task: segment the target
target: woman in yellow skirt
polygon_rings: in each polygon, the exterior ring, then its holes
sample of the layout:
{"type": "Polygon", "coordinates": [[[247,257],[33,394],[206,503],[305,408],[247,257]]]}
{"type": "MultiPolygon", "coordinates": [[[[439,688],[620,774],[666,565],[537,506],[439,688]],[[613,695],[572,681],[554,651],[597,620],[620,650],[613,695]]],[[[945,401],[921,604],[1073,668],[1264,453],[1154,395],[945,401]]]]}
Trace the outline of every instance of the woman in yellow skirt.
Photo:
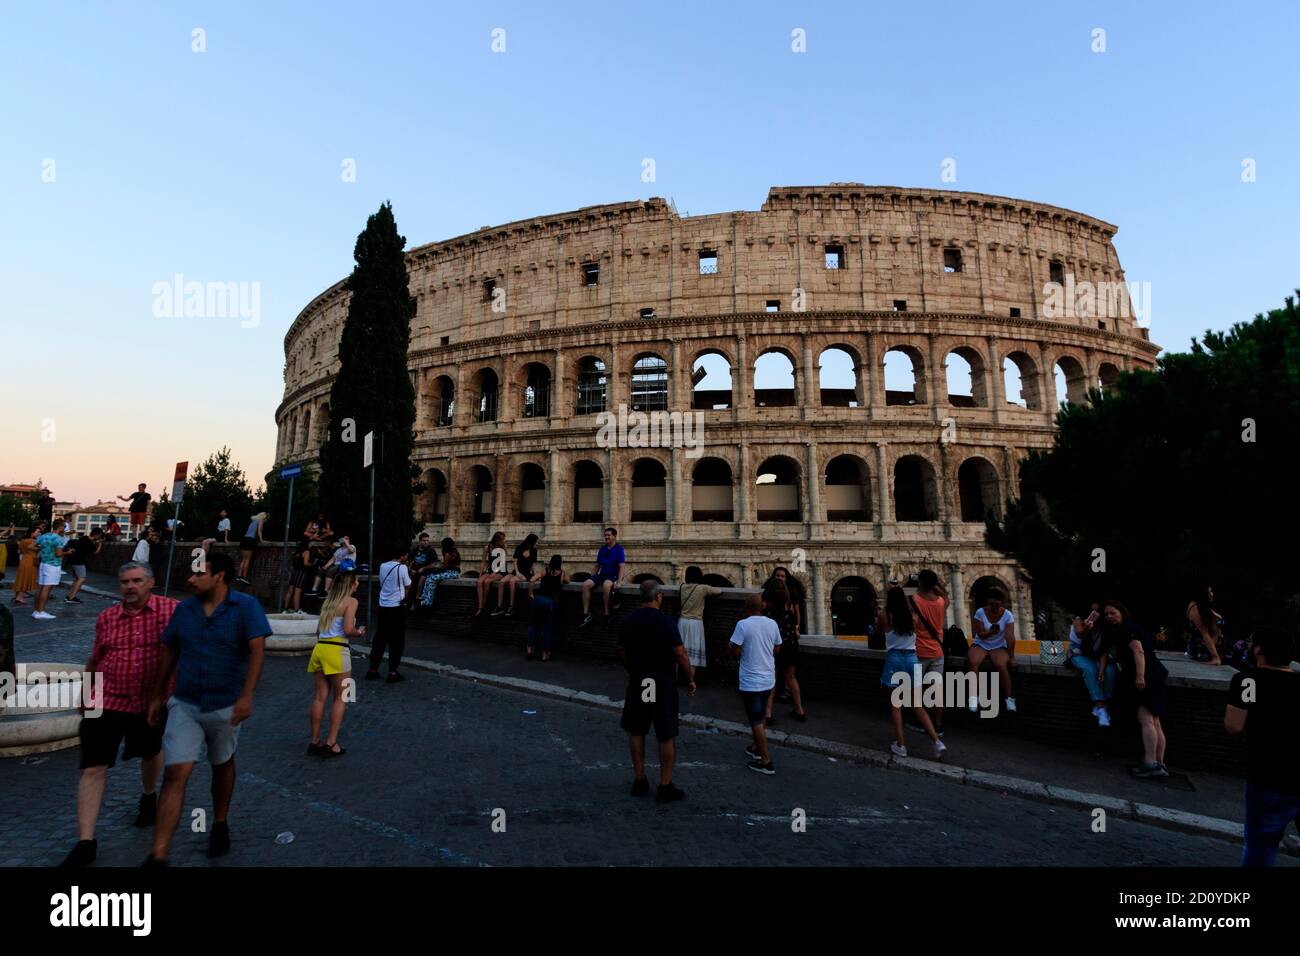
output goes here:
{"type": "Polygon", "coordinates": [[[346,751],[336,742],[345,706],[344,698],[345,682],[351,680],[350,638],[365,636],[365,627],[356,625],[357,600],[353,595],[359,583],[354,572],[345,572],[338,574],[322,604],[318,625],[318,638],[308,666],[308,672],[315,674],[315,692],[309,711],[311,738],[306,754],[329,758],[343,755],[346,751]],[[332,691],[333,697],[330,713],[328,735],[324,745],[319,741],[326,701],[332,691]]]}
{"type": "Polygon", "coordinates": [[[26,604],[26,595],[35,590],[37,582],[38,550],[35,540],[35,531],[30,529],[18,543],[19,559],[17,573],[14,581],[12,604],[17,605],[26,604]]]}

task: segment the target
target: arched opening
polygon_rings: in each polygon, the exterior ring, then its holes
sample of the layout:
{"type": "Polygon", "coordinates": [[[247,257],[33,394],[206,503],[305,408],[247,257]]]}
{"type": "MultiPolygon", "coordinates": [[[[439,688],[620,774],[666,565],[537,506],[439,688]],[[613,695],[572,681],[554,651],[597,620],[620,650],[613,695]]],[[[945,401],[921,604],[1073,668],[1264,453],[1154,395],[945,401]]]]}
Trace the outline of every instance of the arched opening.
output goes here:
{"type": "Polygon", "coordinates": [[[982,355],[974,349],[964,346],[952,350],[946,358],[947,374],[947,387],[949,404],[955,407],[987,407],[988,403],[985,385],[985,365],[982,355]]]}
{"type": "Polygon", "coordinates": [[[525,463],[519,469],[519,484],[520,490],[517,521],[527,523],[540,523],[545,521],[546,498],[545,475],[541,467],[533,463],[525,463]]]}
{"type": "Polygon", "coordinates": [[[603,522],[603,473],[597,464],[588,460],[575,462],[574,469],[573,492],[573,513],[575,522],[603,522]]]}
{"type": "Polygon", "coordinates": [[[703,458],[696,465],[692,474],[692,517],[694,521],[734,521],[732,472],[728,462],[715,458],[703,458]]]}
{"type": "Polygon", "coordinates": [[[430,468],[425,471],[423,479],[426,486],[424,522],[429,523],[440,523],[446,520],[447,492],[448,486],[446,477],[442,471],[436,468],[430,468]]]}
{"type": "Polygon", "coordinates": [[[1008,404],[1018,405],[1030,410],[1041,410],[1039,391],[1038,369],[1032,359],[1024,351],[1013,351],[1003,358],[1004,390],[1008,404]]]}
{"type": "Polygon", "coordinates": [[[900,346],[888,350],[883,359],[883,371],[886,401],[887,406],[903,406],[921,404],[926,402],[923,375],[924,364],[919,352],[915,348],[900,346]]]}
{"type": "Polygon", "coordinates": [[[982,457],[975,456],[964,460],[958,470],[958,491],[961,519],[965,522],[983,522],[988,513],[999,514],[999,482],[997,473],[992,464],[982,457]]]}
{"type": "Polygon", "coordinates": [[[894,472],[894,490],[895,520],[900,521],[921,522],[938,520],[937,484],[934,468],[928,460],[916,455],[907,455],[896,461],[894,472]]]}
{"type": "Polygon", "coordinates": [[[768,350],[758,356],[754,364],[754,404],[759,407],[790,407],[796,404],[796,387],[793,362],[789,356],[778,350],[768,350]]]}
{"type": "Polygon", "coordinates": [[[1111,392],[1117,382],[1119,375],[1119,370],[1117,366],[1108,362],[1104,362],[1099,365],[1097,387],[1103,394],[1111,392]]]}
{"type": "Polygon", "coordinates": [[[644,412],[666,410],[668,406],[668,363],[660,356],[653,353],[645,353],[637,358],[633,367],[630,386],[631,410],[644,412]]]}
{"type": "Polygon", "coordinates": [[[523,400],[523,417],[528,418],[549,417],[550,411],[551,374],[547,365],[539,363],[530,363],[525,366],[524,373],[523,400]]]}
{"type": "Polygon", "coordinates": [[[475,376],[474,385],[477,396],[477,406],[475,410],[478,423],[494,421],[498,418],[499,391],[499,381],[495,372],[491,369],[481,369],[475,376]]]}
{"type": "Polygon", "coordinates": [[[1054,375],[1057,400],[1058,404],[1080,404],[1085,400],[1087,383],[1084,368],[1078,360],[1070,356],[1063,356],[1055,362],[1054,375]]]}
{"type": "Polygon", "coordinates": [[[662,463],[652,458],[643,458],[636,461],[633,468],[631,494],[631,513],[630,517],[633,522],[661,522],[666,520],[666,472],[662,463]]]}
{"type": "Polygon", "coordinates": [[[722,575],[711,573],[703,575],[702,579],[702,583],[713,587],[732,588],[734,586],[730,579],[722,575]]]}
{"type": "Polygon", "coordinates": [[[696,410],[716,410],[733,408],[732,381],[732,373],[730,363],[721,352],[709,351],[700,354],[694,361],[692,369],[692,408],[696,410]]]}
{"type": "Polygon", "coordinates": [[[311,427],[311,409],[306,409],[303,413],[301,426],[302,430],[302,446],[306,451],[310,451],[312,438],[311,427]]]}
{"type": "Polygon", "coordinates": [[[652,581],[662,586],[664,583],[660,577],[653,573],[648,572],[644,572],[634,576],[631,583],[638,585],[646,581],[652,581]]]}
{"type": "Polygon", "coordinates": [[[434,381],[433,394],[435,417],[435,426],[444,427],[452,425],[454,419],[455,405],[455,383],[449,376],[440,376],[434,381]]]}
{"type": "Polygon", "coordinates": [[[759,521],[802,521],[799,487],[799,473],[796,463],[782,455],[767,459],[760,467],[755,482],[757,516],[759,521]]]}
{"type": "Polygon", "coordinates": [[[869,628],[875,621],[877,596],[871,584],[861,577],[849,576],[836,582],[831,591],[831,611],[832,635],[849,637],[867,637],[869,628]]]}
{"type": "Polygon", "coordinates": [[[476,465],[471,467],[469,487],[473,490],[470,519],[473,523],[486,523],[492,521],[494,510],[494,492],[492,476],[488,469],[480,465],[476,465]]]}
{"type": "MultiPolygon", "coordinates": [[[[988,592],[995,588],[1001,590],[1005,598],[1004,605],[1015,614],[1014,601],[1014,592],[998,577],[989,575],[978,578],[971,586],[969,592],[969,608],[968,612],[972,618],[977,610],[984,607],[988,599],[988,592]]],[[[1017,639],[1023,636],[1017,627],[1017,639]]],[[[1022,623],[1018,619],[1016,624],[1022,623]]]]}
{"type": "Polygon", "coordinates": [[[848,455],[842,455],[829,460],[825,474],[827,519],[831,521],[867,521],[871,519],[871,503],[869,471],[864,460],[848,455]]]}
{"type": "Polygon", "coordinates": [[[856,356],[844,348],[832,347],[823,351],[818,359],[820,400],[822,407],[860,407],[861,403],[858,391],[858,362],[856,356]]]}
{"type": "Polygon", "coordinates": [[[607,380],[605,363],[598,358],[587,356],[579,362],[577,380],[577,400],[575,411],[576,415],[595,414],[605,411],[607,403],[607,380]]]}

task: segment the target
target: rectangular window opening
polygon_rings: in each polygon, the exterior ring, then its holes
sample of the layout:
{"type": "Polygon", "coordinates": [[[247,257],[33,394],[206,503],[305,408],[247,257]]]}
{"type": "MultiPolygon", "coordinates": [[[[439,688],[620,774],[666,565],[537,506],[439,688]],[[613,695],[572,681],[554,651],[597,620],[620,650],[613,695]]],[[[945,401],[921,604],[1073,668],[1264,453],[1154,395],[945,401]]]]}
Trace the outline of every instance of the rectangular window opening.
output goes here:
{"type": "Polygon", "coordinates": [[[943,252],[944,273],[958,273],[962,272],[962,254],[960,249],[954,248],[945,248],[943,252]]]}
{"type": "Polygon", "coordinates": [[[835,244],[825,246],[825,268],[829,270],[839,270],[845,268],[844,251],[842,245],[835,244]]]}
{"type": "Polygon", "coordinates": [[[766,300],[765,307],[766,312],[773,313],[780,311],[780,300],[766,300]]]}
{"type": "Polygon", "coordinates": [[[599,264],[594,262],[582,264],[584,285],[591,286],[598,284],[599,278],[599,264]]]}
{"type": "Polygon", "coordinates": [[[898,312],[907,312],[907,304],[906,300],[893,300],[893,311],[898,312]]]}
{"type": "Polygon", "coordinates": [[[639,310],[639,315],[642,320],[655,318],[655,308],[643,308],[639,310]]]}
{"type": "Polygon", "coordinates": [[[496,286],[496,281],[493,279],[487,279],[482,283],[483,293],[483,302],[492,303],[494,293],[496,286]]]}
{"type": "Polygon", "coordinates": [[[716,251],[712,250],[704,250],[699,253],[699,275],[713,275],[718,273],[718,255],[716,251]]]}
{"type": "Polygon", "coordinates": [[[1049,264],[1049,277],[1051,282],[1064,285],[1064,268],[1063,263],[1057,260],[1052,260],[1049,264]]]}
{"type": "Polygon", "coordinates": [[[1021,317],[1021,309],[1018,307],[1010,307],[1010,317],[1015,318],[1021,317]]]}

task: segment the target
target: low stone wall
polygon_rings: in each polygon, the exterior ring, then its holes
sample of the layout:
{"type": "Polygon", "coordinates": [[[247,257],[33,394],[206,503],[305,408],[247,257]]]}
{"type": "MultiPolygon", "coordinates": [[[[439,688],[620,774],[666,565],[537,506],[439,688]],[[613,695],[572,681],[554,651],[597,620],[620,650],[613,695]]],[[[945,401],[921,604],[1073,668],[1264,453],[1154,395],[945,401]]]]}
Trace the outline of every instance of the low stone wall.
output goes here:
{"type": "MultiPolygon", "coordinates": [[[[1069,748],[1126,756],[1136,763],[1140,759],[1141,745],[1135,717],[1113,712],[1114,724],[1109,730],[1097,727],[1082,679],[1073,668],[1047,665],[1021,657],[1012,673],[1019,712],[1007,718],[981,719],[962,708],[945,715],[945,725],[975,727],[979,732],[1020,737],[1069,748]]],[[[1245,772],[1243,740],[1226,736],[1222,728],[1228,684],[1219,677],[1183,677],[1170,675],[1165,726],[1168,741],[1167,762],[1185,768],[1236,774],[1245,772]]],[[[888,706],[888,691],[879,685],[885,652],[867,648],[865,644],[826,637],[804,637],[798,679],[808,701],[827,700],[863,704],[884,713],[888,706]]],[[[440,582],[438,607],[414,613],[410,628],[523,649],[528,626],[527,614],[514,618],[471,617],[477,602],[472,578],[440,582]]],[[[615,660],[619,620],[639,605],[636,587],[625,587],[608,627],[600,615],[586,628],[577,627],[581,618],[580,585],[568,585],[556,616],[556,652],[609,660],[615,660]]],[[[738,665],[728,651],[729,640],[750,589],[726,589],[721,596],[708,599],[704,615],[709,680],[736,686],[738,665]]],[[[663,610],[674,617],[678,607],[677,588],[665,587],[663,610]]],[[[965,668],[965,659],[949,657],[948,667],[965,668]]],[[[593,595],[592,608],[600,608],[599,595],[593,595]]],[[[521,609],[527,603],[520,590],[521,609]]]]}

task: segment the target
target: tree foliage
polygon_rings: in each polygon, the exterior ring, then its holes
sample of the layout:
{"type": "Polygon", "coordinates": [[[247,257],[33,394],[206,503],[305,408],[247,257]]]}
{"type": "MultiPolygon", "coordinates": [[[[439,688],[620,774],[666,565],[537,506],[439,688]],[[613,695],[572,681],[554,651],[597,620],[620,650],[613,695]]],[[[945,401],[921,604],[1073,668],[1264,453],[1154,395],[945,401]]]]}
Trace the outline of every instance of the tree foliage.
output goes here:
{"type": "Polygon", "coordinates": [[[1124,602],[1149,628],[1164,625],[1181,634],[1183,612],[1199,584],[1214,586],[1217,607],[1237,636],[1256,623],[1280,623],[1295,630],[1297,578],[1289,551],[1300,525],[1300,510],[1295,493],[1293,441],[1300,432],[1300,317],[1293,297],[1282,307],[1224,332],[1208,331],[1185,352],[1164,355],[1154,370],[1127,372],[1104,395],[1092,390],[1088,403],[1065,405],[1057,417],[1058,432],[1051,450],[1032,454],[1022,465],[1020,498],[1009,500],[1005,520],[989,519],[985,537],[990,546],[1016,559],[1031,574],[1038,592],[1074,610],[1109,596],[1124,602]]]}
{"type": "Polygon", "coordinates": [[[345,286],[351,297],[339,347],[339,370],[331,388],[328,436],[320,454],[320,503],[336,531],[349,528],[358,547],[365,551],[369,509],[369,478],[363,466],[363,435],[373,430],[380,439],[382,451],[376,470],[375,541],[377,550],[385,554],[409,542],[414,527],[413,510],[414,493],[411,457],[414,445],[415,395],[407,367],[410,321],[414,314],[404,254],[405,238],[398,234],[390,203],[385,203],[368,220],[354,247],[355,267],[345,286]]]}
{"type": "MultiPolygon", "coordinates": [[[[252,511],[266,511],[269,516],[263,531],[265,541],[283,541],[288,504],[288,480],[280,479],[278,468],[266,474],[264,488],[260,489],[252,511]]],[[[303,529],[319,509],[317,477],[311,468],[304,468],[302,474],[294,479],[293,506],[290,528],[290,545],[295,544],[303,529]]],[[[331,523],[335,533],[347,533],[336,523],[331,523]]],[[[236,538],[243,535],[244,528],[234,528],[236,538]]]]}
{"type": "Polygon", "coordinates": [[[181,517],[183,524],[183,538],[198,539],[215,536],[219,513],[224,508],[232,521],[231,541],[238,540],[240,521],[246,521],[252,512],[253,495],[242,467],[231,459],[230,449],[224,446],[195,468],[188,478],[181,506],[181,517]]]}

